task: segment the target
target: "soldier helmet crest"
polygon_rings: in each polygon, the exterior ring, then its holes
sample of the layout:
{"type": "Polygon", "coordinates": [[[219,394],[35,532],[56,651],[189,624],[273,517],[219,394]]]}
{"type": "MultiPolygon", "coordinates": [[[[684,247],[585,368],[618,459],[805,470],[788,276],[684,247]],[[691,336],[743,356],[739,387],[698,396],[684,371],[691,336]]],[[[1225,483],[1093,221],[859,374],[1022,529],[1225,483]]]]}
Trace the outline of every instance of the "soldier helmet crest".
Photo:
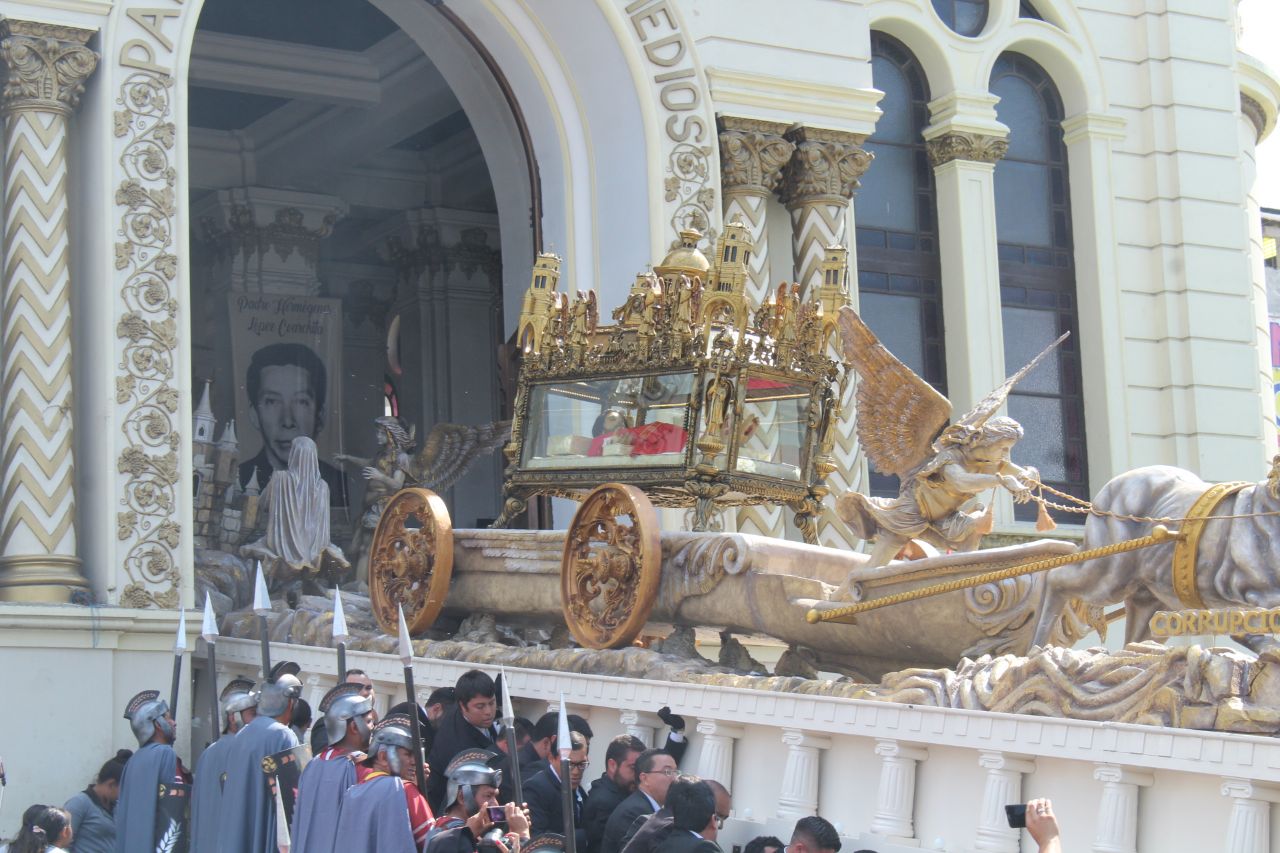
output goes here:
{"type": "Polygon", "coordinates": [[[446,790],[446,807],[456,802],[458,791],[463,791],[464,805],[469,815],[479,810],[475,795],[475,786],[484,784],[499,789],[502,781],[502,771],[490,766],[490,762],[499,755],[495,751],[482,749],[468,749],[457,755],[448,765],[445,772],[448,779],[446,790]]]}
{"type": "Polygon", "coordinates": [[[362,685],[348,682],[343,682],[326,693],[319,706],[319,711],[324,714],[325,731],[330,745],[337,745],[346,735],[348,721],[355,720],[363,740],[367,741],[370,736],[370,727],[365,723],[364,716],[373,709],[372,697],[361,696],[362,685]]]}
{"type": "Polygon", "coordinates": [[[370,741],[369,752],[372,757],[376,757],[381,751],[386,753],[388,763],[393,773],[399,774],[403,769],[397,747],[402,747],[412,754],[414,750],[414,741],[412,733],[412,722],[407,715],[395,714],[380,721],[373,729],[370,741]]]}
{"type": "Polygon", "coordinates": [[[134,696],[128,704],[123,716],[129,721],[140,746],[144,746],[152,740],[157,725],[170,741],[174,737],[174,724],[166,719],[169,709],[166,702],[159,699],[160,693],[155,690],[145,690],[134,696]]]}
{"type": "Polygon", "coordinates": [[[253,707],[257,704],[257,694],[254,688],[254,683],[247,678],[237,677],[225,686],[220,695],[223,716],[253,707]]]}
{"type": "Polygon", "coordinates": [[[291,661],[283,661],[272,667],[266,682],[261,688],[258,700],[258,712],[269,717],[279,717],[288,707],[290,701],[298,698],[302,691],[302,683],[297,677],[301,666],[291,661]]]}

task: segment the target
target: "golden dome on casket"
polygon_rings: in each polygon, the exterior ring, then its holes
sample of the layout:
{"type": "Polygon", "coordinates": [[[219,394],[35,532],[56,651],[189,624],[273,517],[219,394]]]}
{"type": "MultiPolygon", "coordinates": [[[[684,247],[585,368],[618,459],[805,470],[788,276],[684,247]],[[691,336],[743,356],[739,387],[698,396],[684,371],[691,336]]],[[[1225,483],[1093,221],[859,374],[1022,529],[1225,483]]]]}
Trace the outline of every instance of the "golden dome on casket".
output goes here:
{"type": "Polygon", "coordinates": [[[711,268],[710,260],[698,249],[698,244],[703,235],[698,230],[690,228],[679,231],[680,245],[670,251],[659,265],[655,266],[654,270],[660,277],[676,276],[683,274],[700,277],[705,283],[711,268]]]}

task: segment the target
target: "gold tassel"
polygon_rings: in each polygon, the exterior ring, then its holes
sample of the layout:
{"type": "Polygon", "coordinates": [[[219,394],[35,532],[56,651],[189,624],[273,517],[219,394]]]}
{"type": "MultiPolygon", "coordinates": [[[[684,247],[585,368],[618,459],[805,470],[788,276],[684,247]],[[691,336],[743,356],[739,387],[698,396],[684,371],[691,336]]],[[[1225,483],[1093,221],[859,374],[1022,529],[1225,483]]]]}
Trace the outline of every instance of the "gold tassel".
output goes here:
{"type": "Polygon", "coordinates": [[[1036,499],[1039,507],[1037,516],[1036,529],[1039,532],[1047,532],[1056,529],[1057,524],[1049,514],[1047,510],[1045,501],[1042,492],[1036,499]]]}

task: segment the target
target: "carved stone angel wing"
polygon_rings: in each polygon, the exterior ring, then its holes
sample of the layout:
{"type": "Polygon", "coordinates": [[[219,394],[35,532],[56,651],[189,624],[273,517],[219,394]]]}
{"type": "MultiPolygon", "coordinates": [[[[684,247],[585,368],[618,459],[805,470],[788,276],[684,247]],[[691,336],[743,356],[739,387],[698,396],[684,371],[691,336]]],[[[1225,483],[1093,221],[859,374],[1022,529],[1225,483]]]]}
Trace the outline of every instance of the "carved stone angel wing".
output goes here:
{"type": "Polygon", "coordinates": [[[881,473],[902,476],[916,467],[932,454],[931,445],[933,438],[949,421],[952,406],[947,399],[889,352],[851,307],[841,307],[837,320],[844,358],[858,372],[856,432],[871,464],[881,473]]]}
{"type": "Polygon", "coordinates": [[[447,423],[437,424],[428,435],[421,450],[410,461],[408,474],[420,485],[437,492],[445,490],[455,483],[478,457],[505,444],[511,436],[511,420],[476,426],[447,423]]]}
{"type": "Polygon", "coordinates": [[[1031,361],[1007,379],[978,403],[973,409],[956,422],[951,429],[967,434],[974,432],[980,428],[1005,402],[1009,393],[1016,384],[1029,373],[1050,353],[1054,350],[1070,335],[1069,331],[1050,344],[1031,361]]]}

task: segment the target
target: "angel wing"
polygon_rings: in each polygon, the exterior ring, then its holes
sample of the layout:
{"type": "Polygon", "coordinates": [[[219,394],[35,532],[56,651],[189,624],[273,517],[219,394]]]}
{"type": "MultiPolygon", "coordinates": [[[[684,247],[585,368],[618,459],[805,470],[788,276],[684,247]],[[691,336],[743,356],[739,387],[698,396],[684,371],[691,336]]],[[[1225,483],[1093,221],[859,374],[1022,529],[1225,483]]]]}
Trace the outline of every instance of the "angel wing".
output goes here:
{"type": "Polygon", "coordinates": [[[837,319],[844,358],[858,372],[856,432],[870,462],[880,473],[903,476],[932,455],[931,445],[934,437],[948,422],[951,412],[950,402],[888,351],[852,308],[847,306],[841,308],[837,319]]]}
{"type": "Polygon", "coordinates": [[[1005,402],[1012,388],[1038,365],[1043,359],[1060,345],[1071,334],[1067,332],[1050,344],[1030,362],[1008,378],[979,402],[973,409],[956,422],[952,428],[964,433],[970,433],[979,429],[1005,402]]]}
{"type": "Polygon", "coordinates": [[[478,457],[505,444],[511,436],[511,420],[476,426],[448,423],[436,424],[428,435],[421,450],[410,460],[407,474],[420,485],[438,492],[455,484],[478,457]]]}

